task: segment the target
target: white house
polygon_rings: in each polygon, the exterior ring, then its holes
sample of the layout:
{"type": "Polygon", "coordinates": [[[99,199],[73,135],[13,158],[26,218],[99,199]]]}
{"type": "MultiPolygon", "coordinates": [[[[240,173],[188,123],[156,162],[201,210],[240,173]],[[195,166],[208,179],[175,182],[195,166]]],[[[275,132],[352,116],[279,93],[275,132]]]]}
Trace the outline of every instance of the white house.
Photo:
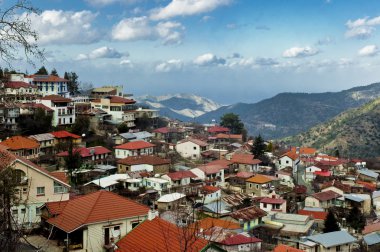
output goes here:
{"type": "Polygon", "coordinates": [[[115,151],[115,156],[117,159],[121,159],[126,158],[130,156],[151,155],[153,154],[155,145],[148,142],[142,141],[133,141],[135,142],[130,142],[116,146],[114,147],[115,151]]]}
{"type": "Polygon", "coordinates": [[[273,211],[286,213],[286,200],[285,200],[281,198],[272,198],[266,197],[261,200],[260,201],[260,209],[261,209],[267,212],[273,211]]]}
{"type": "Polygon", "coordinates": [[[277,171],[275,175],[279,180],[279,183],[282,185],[288,186],[289,187],[294,188],[295,185],[294,184],[293,178],[291,173],[290,173],[280,170],[281,171],[277,171]]]}
{"type": "Polygon", "coordinates": [[[163,190],[164,191],[168,189],[170,182],[167,180],[159,178],[151,177],[145,177],[147,178],[143,178],[142,184],[147,188],[153,189],[158,191],[160,195],[161,194],[163,190]]]}
{"type": "Polygon", "coordinates": [[[292,167],[294,173],[297,169],[297,165],[299,162],[299,156],[297,153],[293,152],[287,152],[280,157],[278,161],[278,169],[280,170],[285,168],[286,167],[292,167]]]}
{"type": "Polygon", "coordinates": [[[189,138],[182,141],[178,142],[176,146],[176,150],[182,157],[186,158],[195,159],[199,159],[201,158],[201,154],[202,152],[207,150],[208,148],[208,143],[205,142],[200,140],[196,139],[189,138]]]}
{"type": "Polygon", "coordinates": [[[114,174],[109,176],[93,180],[83,185],[86,186],[93,184],[96,185],[105,190],[110,191],[116,189],[118,184],[123,184],[125,188],[124,182],[125,184],[126,179],[130,178],[129,175],[125,174],[114,174]]]}
{"type": "Polygon", "coordinates": [[[199,194],[200,198],[200,199],[196,201],[206,204],[216,201],[220,201],[221,199],[221,189],[217,187],[213,186],[206,186],[202,187],[199,194]]]}
{"type": "Polygon", "coordinates": [[[186,195],[184,194],[175,192],[175,193],[166,194],[160,197],[157,201],[157,208],[160,210],[174,210],[179,207],[180,204],[183,203],[186,197],[186,195]]]}
{"type": "Polygon", "coordinates": [[[63,96],[55,95],[48,95],[35,102],[40,103],[44,105],[50,109],[54,110],[53,115],[52,126],[60,126],[71,125],[75,123],[75,108],[71,103],[71,99],[62,97],[63,96]]]}
{"type": "Polygon", "coordinates": [[[224,185],[225,180],[224,177],[224,169],[219,165],[205,165],[189,170],[193,173],[200,179],[206,182],[207,185],[211,185],[215,186],[224,185]]]}
{"type": "Polygon", "coordinates": [[[305,169],[305,180],[307,181],[311,181],[315,179],[316,175],[313,173],[317,171],[319,172],[323,170],[322,169],[318,167],[314,166],[310,166],[305,169]]]}
{"type": "Polygon", "coordinates": [[[33,84],[37,86],[40,94],[44,96],[53,95],[60,95],[66,97],[70,96],[69,95],[68,87],[67,86],[68,80],[52,75],[30,75],[32,76],[27,76],[26,79],[33,79],[30,84],[33,84]]]}
{"type": "Polygon", "coordinates": [[[197,177],[195,174],[190,171],[176,171],[178,172],[173,172],[163,175],[161,178],[168,180],[171,184],[173,186],[185,186],[190,184],[191,180],[192,179],[197,177]]]}

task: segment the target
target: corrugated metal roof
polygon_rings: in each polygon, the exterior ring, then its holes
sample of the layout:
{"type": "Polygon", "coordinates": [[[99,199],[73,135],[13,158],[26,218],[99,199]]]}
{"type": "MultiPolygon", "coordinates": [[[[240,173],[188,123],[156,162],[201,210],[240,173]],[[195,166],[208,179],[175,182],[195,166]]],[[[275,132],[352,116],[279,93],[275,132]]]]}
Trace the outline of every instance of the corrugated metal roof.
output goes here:
{"type": "Polygon", "coordinates": [[[371,233],[373,234],[370,234],[363,236],[365,243],[369,246],[380,243],[380,234],[376,233],[371,233]]]}
{"type": "Polygon", "coordinates": [[[350,235],[348,232],[344,231],[334,231],[336,232],[331,232],[322,234],[314,235],[306,238],[310,240],[320,244],[326,248],[334,247],[337,246],[345,244],[353,243],[357,241],[357,239],[350,235]]]}
{"type": "Polygon", "coordinates": [[[365,169],[361,170],[359,170],[359,173],[369,177],[377,178],[379,175],[379,174],[371,170],[365,169]]]}

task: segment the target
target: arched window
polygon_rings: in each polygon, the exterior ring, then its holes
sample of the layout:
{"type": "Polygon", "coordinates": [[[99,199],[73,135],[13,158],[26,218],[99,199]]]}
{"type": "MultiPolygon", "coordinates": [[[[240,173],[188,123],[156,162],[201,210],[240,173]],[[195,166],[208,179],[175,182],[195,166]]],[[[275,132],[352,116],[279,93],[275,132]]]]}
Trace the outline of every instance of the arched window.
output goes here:
{"type": "Polygon", "coordinates": [[[27,179],[26,174],[24,171],[17,169],[16,168],[13,172],[14,179],[16,183],[21,184],[27,183],[27,179]]]}

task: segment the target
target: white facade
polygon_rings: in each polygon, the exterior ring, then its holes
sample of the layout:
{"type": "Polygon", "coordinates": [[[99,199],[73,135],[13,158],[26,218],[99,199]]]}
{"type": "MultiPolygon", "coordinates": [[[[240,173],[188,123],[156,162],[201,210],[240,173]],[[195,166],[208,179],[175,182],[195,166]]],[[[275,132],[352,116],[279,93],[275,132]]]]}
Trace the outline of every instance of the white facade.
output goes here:
{"type": "Polygon", "coordinates": [[[143,183],[142,181],[143,186],[156,190],[161,194],[162,191],[168,189],[169,181],[168,181],[164,179],[159,178],[155,178],[151,177],[153,178],[143,178],[143,183]]]}
{"type": "Polygon", "coordinates": [[[75,107],[70,105],[68,102],[55,102],[51,100],[41,100],[37,101],[37,102],[41,103],[46,106],[53,110],[54,110],[53,115],[52,125],[54,126],[63,125],[71,125],[75,123],[75,107]]]}
{"type": "Polygon", "coordinates": [[[115,148],[115,157],[118,159],[122,159],[131,156],[148,155],[153,155],[153,147],[149,147],[149,148],[136,149],[132,150],[115,148]]]}
{"type": "Polygon", "coordinates": [[[204,199],[203,197],[202,201],[205,205],[206,204],[216,201],[221,199],[221,190],[218,190],[218,191],[210,193],[203,195],[204,199]]]}
{"type": "Polygon", "coordinates": [[[278,167],[280,170],[285,168],[288,167],[292,167],[293,169],[294,170],[296,162],[298,161],[296,160],[294,160],[287,156],[282,156],[284,157],[279,158],[278,163],[278,167]]]}
{"type": "Polygon", "coordinates": [[[182,157],[192,159],[200,159],[201,157],[201,152],[203,151],[201,146],[190,141],[184,141],[186,142],[178,143],[177,142],[176,149],[176,150],[182,157]]]}

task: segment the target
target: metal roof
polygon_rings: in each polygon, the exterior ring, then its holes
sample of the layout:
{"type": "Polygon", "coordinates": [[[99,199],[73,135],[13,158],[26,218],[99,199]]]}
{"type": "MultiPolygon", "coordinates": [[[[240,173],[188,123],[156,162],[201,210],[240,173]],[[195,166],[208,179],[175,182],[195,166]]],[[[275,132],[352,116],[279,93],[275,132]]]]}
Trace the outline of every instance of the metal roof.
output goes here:
{"type": "Polygon", "coordinates": [[[167,194],[160,197],[157,201],[157,202],[162,203],[167,203],[175,201],[180,199],[186,197],[186,195],[181,193],[170,193],[172,194],[167,194]]]}
{"type": "Polygon", "coordinates": [[[321,244],[323,247],[328,248],[337,246],[350,243],[354,243],[358,240],[352,236],[346,231],[334,231],[336,232],[332,232],[321,234],[319,234],[307,237],[307,239],[308,239],[317,243],[321,244]]]}
{"type": "Polygon", "coordinates": [[[373,233],[363,236],[363,238],[366,244],[369,246],[376,244],[379,244],[380,242],[380,234],[375,232],[376,233],[373,233]]]}
{"type": "Polygon", "coordinates": [[[32,138],[40,142],[41,141],[55,140],[54,139],[54,135],[53,135],[49,133],[45,133],[41,134],[33,135],[29,136],[29,138],[32,138]]]}
{"type": "Polygon", "coordinates": [[[369,177],[377,178],[379,175],[379,174],[371,170],[367,169],[362,169],[364,170],[359,170],[359,173],[369,177]]]}

